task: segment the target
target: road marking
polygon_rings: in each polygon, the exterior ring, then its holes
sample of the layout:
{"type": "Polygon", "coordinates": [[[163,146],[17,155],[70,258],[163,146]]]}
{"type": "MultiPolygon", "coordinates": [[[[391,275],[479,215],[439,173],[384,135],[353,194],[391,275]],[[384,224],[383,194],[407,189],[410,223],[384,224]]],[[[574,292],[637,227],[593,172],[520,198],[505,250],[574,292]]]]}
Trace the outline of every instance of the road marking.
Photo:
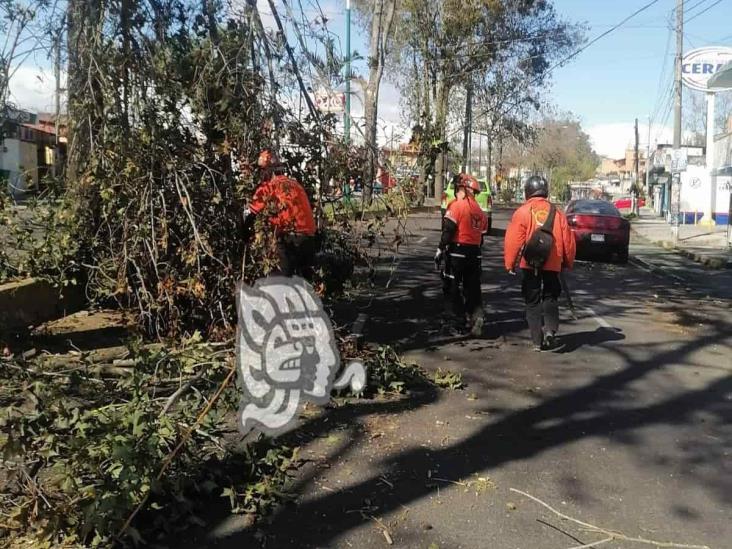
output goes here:
{"type": "Polygon", "coordinates": [[[363,336],[363,328],[369,316],[365,313],[359,313],[353,325],[352,330],[352,335],[357,337],[363,336]]]}
{"type": "Polygon", "coordinates": [[[428,237],[426,236],[424,236],[418,240],[417,243],[417,244],[421,244],[425,242],[426,241],[428,237]]]}
{"type": "Polygon", "coordinates": [[[597,314],[593,309],[589,307],[585,307],[585,310],[590,313],[590,314],[594,320],[598,323],[598,325],[604,328],[610,329],[611,328],[610,324],[597,314]]]}

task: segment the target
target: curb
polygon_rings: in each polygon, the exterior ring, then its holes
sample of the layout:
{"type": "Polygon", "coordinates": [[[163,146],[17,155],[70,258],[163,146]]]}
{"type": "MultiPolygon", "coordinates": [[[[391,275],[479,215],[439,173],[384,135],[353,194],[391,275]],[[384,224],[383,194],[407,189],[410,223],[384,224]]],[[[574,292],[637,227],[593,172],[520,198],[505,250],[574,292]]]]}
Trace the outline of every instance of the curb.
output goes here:
{"type": "Polygon", "coordinates": [[[660,277],[665,277],[681,284],[689,284],[689,281],[684,278],[643,260],[633,255],[629,256],[629,263],[644,270],[660,277]]]}
{"type": "Polygon", "coordinates": [[[70,286],[62,289],[55,287],[48,281],[38,278],[29,278],[0,285],[0,333],[13,333],[25,331],[31,326],[62,317],[81,309],[84,302],[84,296],[83,289],[79,286],[70,286]]]}

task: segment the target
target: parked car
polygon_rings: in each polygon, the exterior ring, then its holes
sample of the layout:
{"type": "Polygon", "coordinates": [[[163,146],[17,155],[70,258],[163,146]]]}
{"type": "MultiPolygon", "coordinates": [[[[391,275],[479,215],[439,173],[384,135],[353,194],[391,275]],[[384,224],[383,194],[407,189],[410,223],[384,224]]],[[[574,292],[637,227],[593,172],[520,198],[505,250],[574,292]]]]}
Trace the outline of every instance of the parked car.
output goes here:
{"type": "MultiPolygon", "coordinates": [[[[618,199],[613,202],[614,206],[619,209],[630,209],[632,206],[632,197],[624,197],[619,199],[618,199]]],[[[645,206],[645,199],[641,198],[638,198],[638,207],[641,207],[645,206]]]]}
{"type": "Polygon", "coordinates": [[[594,259],[598,258],[615,259],[622,263],[626,263],[629,255],[630,222],[622,216],[618,210],[612,203],[601,200],[577,200],[569,202],[565,210],[569,226],[574,235],[577,247],[577,258],[582,259],[594,259]]]}
{"type": "MultiPolygon", "coordinates": [[[[491,190],[485,178],[478,179],[481,186],[481,192],[476,195],[476,201],[486,215],[488,222],[488,232],[490,232],[492,225],[492,210],[493,200],[491,190]]],[[[441,208],[441,214],[443,217],[449,203],[455,199],[455,188],[451,179],[447,184],[447,185],[442,195],[441,208]]]]}

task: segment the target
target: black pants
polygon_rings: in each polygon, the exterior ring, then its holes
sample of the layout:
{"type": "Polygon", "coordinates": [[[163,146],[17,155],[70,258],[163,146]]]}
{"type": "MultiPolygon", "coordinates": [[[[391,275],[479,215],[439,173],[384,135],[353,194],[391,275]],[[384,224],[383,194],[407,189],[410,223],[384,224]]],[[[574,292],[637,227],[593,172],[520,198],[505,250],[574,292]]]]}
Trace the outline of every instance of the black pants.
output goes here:
{"type": "Polygon", "coordinates": [[[559,315],[558,300],[562,290],[558,272],[548,271],[541,271],[537,273],[532,269],[522,269],[523,273],[522,286],[522,293],[526,303],[527,319],[533,344],[541,345],[543,338],[542,326],[548,332],[557,332],[559,325],[559,315]]]}
{"type": "Polygon", "coordinates": [[[298,275],[308,280],[312,279],[314,259],[316,250],[316,244],[315,237],[306,235],[296,234],[287,234],[279,237],[278,242],[278,255],[279,269],[274,273],[286,276],[291,276],[298,275]]]}
{"type": "Polygon", "coordinates": [[[465,313],[471,316],[482,313],[481,278],[482,267],[481,262],[481,251],[479,246],[470,245],[450,244],[446,256],[446,265],[445,274],[454,277],[445,279],[443,288],[448,294],[450,287],[456,292],[458,286],[462,286],[462,305],[465,313]]]}

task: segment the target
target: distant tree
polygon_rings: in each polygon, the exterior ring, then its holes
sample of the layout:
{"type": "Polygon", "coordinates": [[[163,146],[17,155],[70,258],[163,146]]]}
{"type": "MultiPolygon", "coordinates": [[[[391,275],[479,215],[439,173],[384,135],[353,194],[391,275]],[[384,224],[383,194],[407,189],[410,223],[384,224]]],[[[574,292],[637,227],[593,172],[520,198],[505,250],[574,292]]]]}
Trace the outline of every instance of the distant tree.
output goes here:
{"type": "Polygon", "coordinates": [[[378,158],[377,126],[378,112],[378,102],[380,86],[386,64],[386,59],[393,41],[395,15],[397,11],[398,0],[357,0],[355,4],[369,33],[368,74],[368,80],[363,82],[364,94],[365,144],[368,154],[363,176],[364,180],[363,198],[366,203],[370,203],[378,158]]]}
{"type": "MultiPolygon", "coordinates": [[[[451,136],[448,131],[452,97],[455,90],[478,85],[496,64],[518,69],[534,84],[541,85],[546,81],[553,62],[565,55],[581,40],[580,29],[562,20],[557,16],[552,3],[545,0],[530,0],[514,2],[446,0],[442,2],[426,0],[403,0],[403,16],[398,34],[406,37],[401,44],[399,60],[402,66],[397,83],[403,90],[412,88],[407,96],[415,103],[409,108],[419,128],[423,152],[431,165],[422,172],[434,172],[435,193],[438,197],[442,190],[447,148],[451,136]]],[[[461,109],[458,105],[457,113],[464,112],[464,102],[461,109]]]]}
{"type": "MultiPolygon", "coordinates": [[[[707,110],[707,101],[704,92],[689,90],[685,90],[683,108],[684,128],[686,132],[685,141],[687,145],[706,146],[707,110]]],[[[725,131],[729,120],[732,115],[732,90],[716,93],[715,102],[715,134],[725,131]]]]}
{"type": "MultiPolygon", "coordinates": [[[[9,111],[13,106],[10,97],[10,84],[13,77],[28,59],[35,54],[42,51],[51,51],[51,43],[49,39],[49,32],[53,14],[57,14],[54,5],[53,9],[46,0],[0,0],[0,132],[4,127],[9,111]]],[[[58,24],[57,18],[54,22],[58,24]]]]}
{"type": "Polygon", "coordinates": [[[584,181],[593,177],[599,162],[599,158],[592,148],[589,137],[582,129],[580,123],[570,115],[566,114],[558,117],[546,117],[536,130],[537,136],[533,146],[528,147],[524,159],[525,164],[535,172],[544,174],[549,180],[552,194],[560,198],[564,198],[569,181],[584,181]]]}

